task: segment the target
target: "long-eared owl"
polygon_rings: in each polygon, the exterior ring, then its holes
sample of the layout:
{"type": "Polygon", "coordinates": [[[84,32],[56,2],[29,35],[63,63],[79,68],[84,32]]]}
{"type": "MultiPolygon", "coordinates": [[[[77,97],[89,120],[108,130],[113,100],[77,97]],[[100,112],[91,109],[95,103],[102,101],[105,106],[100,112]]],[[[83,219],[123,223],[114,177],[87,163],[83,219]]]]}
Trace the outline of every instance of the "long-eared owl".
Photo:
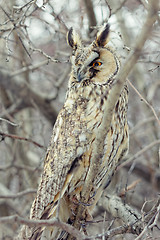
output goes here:
{"type": "MultiPolygon", "coordinates": [[[[73,48],[73,53],[71,58],[72,70],[70,76],[66,97],[64,105],[57,118],[51,139],[44,162],[44,169],[41,178],[36,197],[32,205],[30,216],[31,219],[50,219],[58,215],[59,220],[70,223],[76,213],[75,203],[80,202],[81,192],[92,162],[93,144],[96,138],[98,129],[101,124],[107,102],[107,94],[111,91],[120,67],[120,62],[113,50],[108,45],[109,26],[107,23],[98,33],[94,41],[88,46],[84,46],[78,34],[71,28],[67,36],[68,44],[73,48]]],[[[128,96],[128,89],[125,83],[119,97],[117,95],[117,101],[114,108],[110,127],[107,131],[107,135],[103,144],[103,154],[100,166],[93,181],[94,201],[88,207],[88,212],[92,212],[91,211],[101,196],[104,188],[110,181],[112,176],[121,160],[128,150],[128,131],[127,118],[128,96]]],[[[53,226],[53,228],[41,227],[24,227],[21,233],[21,239],[68,239],[64,237],[61,230],[53,226]]]]}

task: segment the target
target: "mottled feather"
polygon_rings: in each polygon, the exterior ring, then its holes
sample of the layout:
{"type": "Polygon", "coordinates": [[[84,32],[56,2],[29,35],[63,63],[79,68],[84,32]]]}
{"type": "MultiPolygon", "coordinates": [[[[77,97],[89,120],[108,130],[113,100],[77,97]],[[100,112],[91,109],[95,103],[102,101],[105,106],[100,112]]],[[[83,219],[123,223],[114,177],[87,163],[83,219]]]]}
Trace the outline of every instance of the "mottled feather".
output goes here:
{"type": "MultiPolygon", "coordinates": [[[[33,203],[30,215],[31,219],[47,219],[55,217],[58,214],[59,219],[66,222],[71,222],[76,214],[77,204],[80,200],[80,194],[88,172],[90,167],[93,147],[93,143],[97,134],[98,128],[101,124],[104,112],[104,107],[107,100],[107,94],[111,90],[115,79],[119,71],[120,65],[119,61],[114,51],[106,45],[108,41],[109,26],[107,25],[99,31],[96,39],[87,47],[83,46],[78,34],[72,28],[68,34],[68,43],[73,49],[73,54],[71,59],[72,67],[72,71],[70,77],[64,106],[60,112],[54,125],[53,132],[44,163],[44,168],[40,183],[38,188],[37,195],[33,203]]],[[[128,131],[127,118],[128,96],[128,87],[125,85],[117,102],[114,109],[110,128],[109,128],[103,145],[104,153],[101,160],[101,164],[94,181],[92,191],[89,195],[93,196],[87,211],[90,213],[100,197],[104,188],[108,186],[112,176],[121,160],[128,150],[128,131]]],[[[39,227],[31,228],[26,227],[22,232],[23,239],[42,239],[46,236],[47,239],[68,239],[63,236],[63,232],[55,227],[51,228],[44,228],[39,227]]]]}

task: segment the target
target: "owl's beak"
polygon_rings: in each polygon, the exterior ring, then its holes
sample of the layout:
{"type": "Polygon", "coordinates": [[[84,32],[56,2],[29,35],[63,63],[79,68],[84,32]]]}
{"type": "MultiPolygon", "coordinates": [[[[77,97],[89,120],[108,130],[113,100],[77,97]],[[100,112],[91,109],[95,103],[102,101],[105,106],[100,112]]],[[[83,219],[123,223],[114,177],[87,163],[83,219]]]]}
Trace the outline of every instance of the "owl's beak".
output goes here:
{"type": "Polygon", "coordinates": [[[84,77],[84,75],[82,73],[78,72],[77,76],[78,82],[81,82],[84,77]]]}
{"type": "Polygon", "coordinates": [[[77,76],[78,82],[81,82],[85,77],[85,68],[81,68],[80,70],[80,67],[77,71],[77,76]]]}

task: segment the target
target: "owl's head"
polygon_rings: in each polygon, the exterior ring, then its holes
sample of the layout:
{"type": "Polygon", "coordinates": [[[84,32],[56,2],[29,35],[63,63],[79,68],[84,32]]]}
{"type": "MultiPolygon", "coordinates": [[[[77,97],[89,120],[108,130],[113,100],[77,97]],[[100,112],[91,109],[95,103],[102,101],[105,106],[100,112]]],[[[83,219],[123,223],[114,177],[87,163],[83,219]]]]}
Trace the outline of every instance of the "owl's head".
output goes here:
{"type": "Polygon", "coordinates": [[[119,61],[115,54],[111,48],[107,46],[109,33],[109,26],[107,23],[97,34],[96,39],[88,46],[84,46],[79,36],[72,27],[68,33],[67,38],[68,44],[72,47],[73,51],[73,54],[71,58],[72,68],[72,73],[73,81],[78,83],[90,81],[90,82],[94,82],[94,84],[106,84],[116,76],[119,70],[119,61]]]}

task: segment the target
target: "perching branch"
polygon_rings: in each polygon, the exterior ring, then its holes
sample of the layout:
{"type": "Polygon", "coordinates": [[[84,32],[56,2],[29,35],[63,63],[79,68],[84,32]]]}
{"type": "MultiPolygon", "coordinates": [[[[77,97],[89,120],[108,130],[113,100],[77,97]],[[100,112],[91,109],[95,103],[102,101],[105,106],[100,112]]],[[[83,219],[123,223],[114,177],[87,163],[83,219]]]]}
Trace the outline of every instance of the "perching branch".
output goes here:
{"type": "Polygon", "coordinates": [[[104,206],[102,207],[110,213],[110,214],[116,218],[120,218],[124,223],[124,224],[132,226],[132,227],[137,233],[141,232],[141,230],[142,226],[140,225],[141,215],[134,209],[128,205],[123,203],[121,199],[121,198],[118,197],[114,195],[105,195],[104,197],[99,200],[98,206],[104,206]]]}
{"type": "MultiPolygon", "coordinates": [[[[141,220],[141,216],[137,212],[133,212],[133,209],[127,205],[124,205],[119,198],[115,196],[107,195],[106,202],[101,203],[105,208],[106,209],[112,212],[112,214],[116,217],[120,217],[125,223],[124,225],[104,232],[105,233],[89,236],[87,236],[82,233],[72,226],[56,219],[42,220],[29,220],[16,215],[6,217],[2,217],[0,218],[0,222],[1,224],[18,222],[17,223],[26,225],[30,227],[37,226],[56,226],[62,229],[70,234],[78,240],[89,240],[102,239],[103,236],[105,236],[105,239],[109,239],[114,236],[128,232],[129,233],[134,233],[132,234],[138,233],[141,229],[142,224],[141,220]]],[[[155,206],[154,207],[155,211],[151,211],[151,215],[146,215],[145,219],[149,217],[149,219],[148,223],[142,232],[142,235],[149,229],[156,226],[158,220],[159,212],[159,205],[155,206]]],[[[20,235],[14,240],[18,240],[22,239],[20,235]]]]}
{"type": "MultiPolygon", "coordinates": [[[[26,225],[30,227],[37,226],[49,226],[47,227],[54,226],[59,227],[71,234],[71,235],[75,237],[79,240],[83,240],[86,239],[83,233],[80,232],[72,226],[68,224],[61,222],[58,220],[54,218],[55,219],[43,220],[29,220],[24,218],[17,215],[12,215],[14,216],[1,217],[0,219],[0,223],[2,224],[9,223],[13,223],[15,222],[26,225]]],[[[21,238],[17,237],[19,238],[15,238],[15,239],[20,240],[21,238]]]]}
{"type": "MultiPolygon", "coordinates": [[[[37,226],[46,226],[50,227],[53,226],[59,227],[70,234],[78,240],[89,240],[100,239],[103,237],[101,236],[106,236],[106,238],[114,236],[118,234],[121,234],[127,231],[130,232],[129,226],[123,226],[116,228],[112,229],[108,231],[103,234],[98,234],[95,236],[87,236],[82,233],[72,226],[63,222],[60,222],[60,221],[56,219],[42,220],[32,220],[26,219],[16,215],[11,215],[13,216],[2,217],[0,218],[0,222],[1,224],[10,223],[17,223],[26,225],[30,227],[37,226]]],[[[14,240],[22,240],[21,235],[20,235],[16,237],[15,236],[14,240]]]]}

